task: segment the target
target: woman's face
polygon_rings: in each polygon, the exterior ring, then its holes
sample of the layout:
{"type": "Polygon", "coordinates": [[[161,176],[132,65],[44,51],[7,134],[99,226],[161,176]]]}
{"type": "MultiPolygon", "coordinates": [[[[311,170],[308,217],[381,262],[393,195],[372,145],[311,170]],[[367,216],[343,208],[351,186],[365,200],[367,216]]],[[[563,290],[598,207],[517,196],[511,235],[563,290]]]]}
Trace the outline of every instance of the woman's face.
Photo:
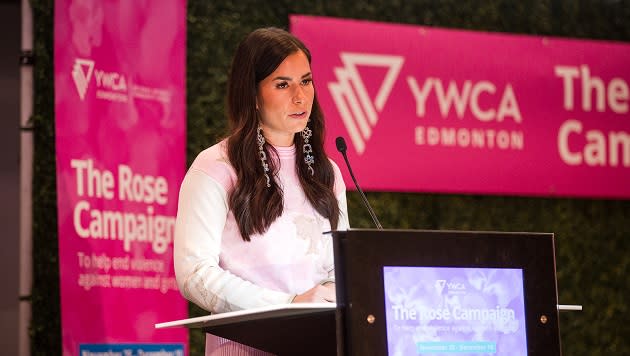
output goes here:
{"type": "Polygon", "coordinates": [[[276,70],[258,84],[257,109],[260,115],[263,134],[267,142],[276,146],[289,146],[293,144],[294,135],[305,128],[310,115],[314,98],[314,90],[310,65],[306,56],[301,50],[286,57],[276,70]]]}

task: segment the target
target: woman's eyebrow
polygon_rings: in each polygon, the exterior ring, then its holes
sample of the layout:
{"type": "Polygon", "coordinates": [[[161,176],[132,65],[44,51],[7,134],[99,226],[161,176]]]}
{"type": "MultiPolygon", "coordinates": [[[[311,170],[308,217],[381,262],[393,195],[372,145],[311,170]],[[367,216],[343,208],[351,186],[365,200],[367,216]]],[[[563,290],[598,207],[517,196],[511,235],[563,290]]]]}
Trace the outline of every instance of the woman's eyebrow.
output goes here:
{"type": "MultiPolygon", "coordinates": [[[[278,76],[272,79],[275,80],[284,80],[289,81],[293,79],[290,77],[282,76],[278,76]]],[[[312,73],[310,72],[307,73],[301,76],[301,79],[303,79],[307,77],[311,76],[312,73]]]]}

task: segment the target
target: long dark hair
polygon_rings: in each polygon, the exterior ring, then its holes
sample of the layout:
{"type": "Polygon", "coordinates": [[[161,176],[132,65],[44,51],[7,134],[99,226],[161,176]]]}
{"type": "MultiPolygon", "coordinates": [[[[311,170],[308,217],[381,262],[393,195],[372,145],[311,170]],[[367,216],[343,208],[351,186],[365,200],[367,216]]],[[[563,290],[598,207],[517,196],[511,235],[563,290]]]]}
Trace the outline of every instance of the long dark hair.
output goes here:
{"type": "MultiPolygon", "coordinates": [[[[265,143],[264,149],[268,159],[271,188],[267,187],[267,183],[259,156],[257,141],[257,131],[259,120],[256,109],[256,98],[259,83],[276,70],[286,57],[299,51],[303,52],[311,63],[311,53],[301,41],[286,31],[276,28],[266,28],[253,31],[239,44],[232,63],[228,85],[227,107],[231,133],[227,141],[227,152],[229,160],[237,175],[236,185],[229,194],[229,205],[234,215],[243,239],[250,242],[250,235],[264,233],[268,228],[283,212],[283,191],[273,178],[278,172],[276,165],[277,153],[271,145],[265,143]]],[[[323,148],[325,128],[323,115],[317,99],[315,95],[308,125],[313,132],[309,142],[312,146],[315,163],[313,164],[314,176],[309,172],[304,160],[304,154],[301,148],[304,143],[300,134],[294,135],[294,143],[296,147],[296,171],[305,196],[318,213],[329,220],[332,229],[336,229],[338,223],[340,210],[333,190],[335,177],[332,165],[326,155],[323,148]]]]}

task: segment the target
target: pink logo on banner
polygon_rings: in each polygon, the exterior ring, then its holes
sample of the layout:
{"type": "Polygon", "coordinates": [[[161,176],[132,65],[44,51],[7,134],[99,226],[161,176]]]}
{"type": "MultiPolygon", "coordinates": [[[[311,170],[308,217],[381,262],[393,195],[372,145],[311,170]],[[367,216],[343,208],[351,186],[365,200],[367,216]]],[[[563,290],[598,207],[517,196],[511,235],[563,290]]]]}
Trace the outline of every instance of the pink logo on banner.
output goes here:
{"type": "Polygon", "coordinates": [[[345,136],[350,143],[348,152],[355,172],[364,187],[369,190],[555,196],[630,198],[630,122],[629,118],[630,44],[448,30],[435,28],[305,16],[291,16],[291,29],[311,50],[313,57],[312,69],[319,99],[327,119],[327,150],[334,153],[334,136],[345,136]]]}
{"type": "Polygon", "coordinates": [[[55,93],[57,176],[62,337],[63,355],[92,354],[146,354],[151,352],[181,355],[187,352],[187,329],[155,330],[154,323],[187,318],[187,303],[178,292],[173,269],[173,238],[178,188],[185,172],[185,1],[169,1],[146,4],[141,2],[60,0],[55,2],[55,93]]]}

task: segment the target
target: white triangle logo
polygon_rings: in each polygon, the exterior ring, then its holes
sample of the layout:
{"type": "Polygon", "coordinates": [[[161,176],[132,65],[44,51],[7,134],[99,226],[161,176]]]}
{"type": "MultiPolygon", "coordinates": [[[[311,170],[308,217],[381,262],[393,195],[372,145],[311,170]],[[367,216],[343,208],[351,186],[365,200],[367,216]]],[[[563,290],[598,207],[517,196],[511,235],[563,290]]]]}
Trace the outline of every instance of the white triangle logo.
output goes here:
{"type": "Polygon", "coordinates": [[[371,137],[372,129],[378,121],[378,112],[382,111],[385,105],[404,62],[404,58],[399,56],[343,52],[339,55],[345,67],[337,67],[333,70],[338,81],[327,84],[329,89],[353,144],[358,154],[362,154],[365,149],[366,142],[371,137]],[[366,88],[357,68],[359,66],[386,67],[387,72],[381,84],[373,101],[369,96],[366,88]]]}
{"type": "Polygon", "coordinates": [[[435,287],[437,291],[437,293],[441,295],[444,289],[446,284],[446,280],[436,280],[435,285],[435,287]]]}
{"type": "Polygon", "coordinates": [[[81,100],[84,100],[89,84],[93,71],[95,63],[93,60],[86,59],[82,59],[76,58],[72,71],[72,77],[74,81],[77,91],[81,100]]]}

